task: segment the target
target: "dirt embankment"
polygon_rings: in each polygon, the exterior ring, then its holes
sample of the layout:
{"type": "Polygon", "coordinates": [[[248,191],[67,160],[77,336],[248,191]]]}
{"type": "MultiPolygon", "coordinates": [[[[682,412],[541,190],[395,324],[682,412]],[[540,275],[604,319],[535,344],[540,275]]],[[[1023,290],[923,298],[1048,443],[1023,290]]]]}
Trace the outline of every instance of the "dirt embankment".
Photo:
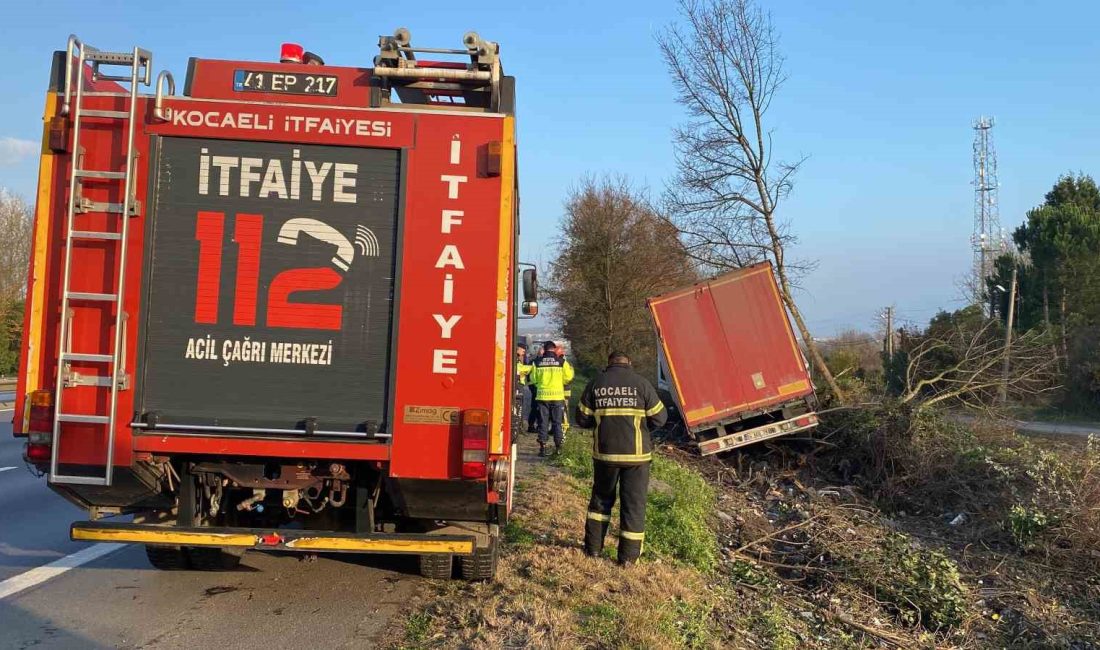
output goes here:
{"type": "Polygon", "coordinates": [[[939,421],[917,421],[904,414],[880,412],[845,416],[827,423],[815,440],[775,442],[721,458],[701,458],[674,445],[662,445],[650,493],[646,556],[641,564],[623,571],[608,558],[589,559],[580,552],[587,497],[588,437],[572,433],[565,454],[553,464],[527,457],[498,581],[491,584],[431,583],[400,626],[398,647],[664,647],[784,648],[955,647],[1100,648],[1100,547],[1093,536],[1100,510],[1088,514],[1100,476],[1100,449],[1050,449],[1004,430],[965,429],[939,421]]]}

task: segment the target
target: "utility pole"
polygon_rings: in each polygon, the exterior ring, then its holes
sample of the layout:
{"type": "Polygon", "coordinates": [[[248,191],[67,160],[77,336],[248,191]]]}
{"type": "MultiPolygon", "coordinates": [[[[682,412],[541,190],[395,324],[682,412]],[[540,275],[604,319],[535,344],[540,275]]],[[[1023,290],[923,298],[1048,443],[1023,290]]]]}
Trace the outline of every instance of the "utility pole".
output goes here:
{"type": "Polygon", "coordinates": [[[1010,368],[1010,354],[1013,332],[1015,304],[1015,300],[1017,289],[1017,266],[1014,262],[1012,269],[1011,279],[1009,291],[1009,300],[1006,326],[1002,375],[1002,379],[1000,391],[1000,396],[1002,404],[1007,403],[1007,394],[1008,380],[1010,368]]]}
{"type": "Polygon", "coordinates": [[[884,341],[884,350],[888,359],[892,359],[894,352],[894,331],[893,324],[894,308],[891,306],[885,308],[884,317],[886,325],[886,333],[884,341]]]}

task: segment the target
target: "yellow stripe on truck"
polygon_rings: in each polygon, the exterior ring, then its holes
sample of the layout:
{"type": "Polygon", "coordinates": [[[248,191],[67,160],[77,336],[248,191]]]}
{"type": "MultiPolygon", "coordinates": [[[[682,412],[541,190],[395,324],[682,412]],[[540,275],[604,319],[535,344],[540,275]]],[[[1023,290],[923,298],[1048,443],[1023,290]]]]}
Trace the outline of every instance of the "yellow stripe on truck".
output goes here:
{"type": "Polygon", "coordinates": [[[785,395],[806,390],[810,387],[808,381],[803,379],[779,386],[777,389],[778,395],[785,395]]]}
{"type": "Polygon", "coordinates": [[[84,528],[74,526],[71,530],[71,538],[75,541],[126,542],[181,545],[256,547],[257,537],[251,534],[229,533],[205,533],[149,529],[130,529],[84,528]]]}
{"type": "Polygon", "coordinates": [[[490,431],[489,450],[492,454],[504,454],[504,417],[507,387],[506,374],[511,371],[512,350],[508,341],[509,319],[509,307],[513,301],[511,286],[514,266],[512,258],[514,232],[515,152],[514,117],[508,116],[503,119],[500,184],[501,190],[498,242],[497,278],[496,335],[494,370],[493,425],[490,431]]]}
{"type": "Polygon", "coordinates": [[[282,549],[309,551],[420,554],[432,553],[468,555],[474,553],[475,543],[473,539],[433,539],[428,536],[412,539],[385,539],[337,536],[319,536],[291,538],[279,544],[264,544],[261,540],[261,533],[223,533],[180,530],[153,526],[116,528],[102,526],[88,527],[73,524],[70,537],[75,541],[157,544],[191,546],[242,547],[271,550],[282,549]]]}
{"type": "MultiPolygon", "coordinates": [[[[40,382],[40,362],[43,340],[43,320],[47,271],[46,267],[51,216],[55,154],[48,148],[50,121],[56,114],[59,100],[57,93],[48,93],[46,99],[44,114],[44,122],[34,222],[33,247],[31,258],[32,273],[30,289],[27,296],[29,313],[28,327],[23,337],[23,345],[26,350],[25,389],[27,393],[43,387],[40,382]]],[[[24,432],[28,423],[24,422],[24,432]]]]}
{"type": "Polygon", "coordinates": [[[324,537],[307,537],[287,541],[284,547],[296,550],[311,550],[355,551],[369,553],[407,553],[411,554],[432,553],[473,554],[475,544],[471,541],[459,540],[379,540],[356,538],[324,537]]]}

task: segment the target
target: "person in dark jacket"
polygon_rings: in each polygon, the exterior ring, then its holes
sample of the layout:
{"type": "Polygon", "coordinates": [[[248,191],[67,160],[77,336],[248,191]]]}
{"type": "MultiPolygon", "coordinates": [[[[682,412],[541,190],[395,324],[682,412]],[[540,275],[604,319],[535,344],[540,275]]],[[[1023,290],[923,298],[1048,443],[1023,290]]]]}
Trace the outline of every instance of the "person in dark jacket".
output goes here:
{"type": "Polygon", "coordinates": [[[601,555],[617,490],[620,501],[620,538],[618,548],[618,562],[623,565],[635,562],[643,551],[646,501],[653,445],[650,431],[663,425],[667,419],[667,412],[654,387],[632,369],[627,354],[614,351],[608,358],[608,367],[585,388],[576,410],[576,425],[594,429],[593,459],[594,465],[593,487],[585,526],[585,554],[595,557],[601,555]]]}

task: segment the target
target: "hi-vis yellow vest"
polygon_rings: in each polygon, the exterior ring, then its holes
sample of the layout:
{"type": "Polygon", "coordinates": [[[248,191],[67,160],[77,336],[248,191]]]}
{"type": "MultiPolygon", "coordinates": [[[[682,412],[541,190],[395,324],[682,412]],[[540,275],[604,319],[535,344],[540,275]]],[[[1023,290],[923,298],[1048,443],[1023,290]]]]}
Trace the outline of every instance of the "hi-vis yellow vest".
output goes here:
{"type": "Polygon", "coordinates": [[[535,399],[539,401],[561,401],[565,399],[564,385],[574,379],[574,371],[570,364],[564,359],[551,354],[542,356],[535,360],[534,367],[528,376],[528,382],[536,387],[535,399]]]}

